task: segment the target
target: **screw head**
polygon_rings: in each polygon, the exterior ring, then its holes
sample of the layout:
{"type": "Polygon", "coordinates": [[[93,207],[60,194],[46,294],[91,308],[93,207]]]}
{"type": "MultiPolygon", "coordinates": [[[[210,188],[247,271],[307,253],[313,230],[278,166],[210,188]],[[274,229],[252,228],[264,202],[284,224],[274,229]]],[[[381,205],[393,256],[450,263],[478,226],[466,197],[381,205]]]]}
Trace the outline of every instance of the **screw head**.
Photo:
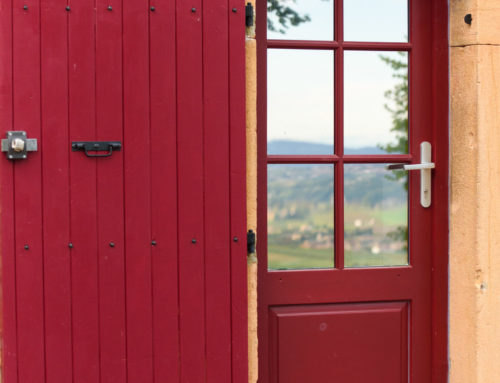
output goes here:
{"type": "Polygon", "coordinates": [[[28,10],[28,5],[24,5],[23,8],[24,10],[28,10]]]}
{"type": "Polygon", "coordinates": [[[68,246],[71,250],[73,248],[73,244],[71,243],[69,243],[68,246]]]}
{"type": "Polygon", "coordinates": [[[153,12],[155,12],[156,8],[153,6],[151,6],[150,10],[153,12]]]}
{"type": "Polygon", "coordinates": [[[157,243],[154,239],[152,242],[151,240],[151,245],[156,246],[157,244],[157,243]]]}
{"type": "Polygon", "coordinates": [[[191,10],[191,12],[195,13],[196,12],[196,8],[193,7],[191,10]]]}
{"type": "Polygon", "coordinates": [[[469,25],[471,25],[472,21],[472,15],[470,14],[466,14],[464,18],[464,22],[469,25]]]}
{"type": "Polygon", "coordinates": [[[71,9],[69,5],[65,7],[66,11],[70,11],[71,9]]]}
{"type": "Polygon", "coordinates": [[[232,12],[235,13],[237,13],[237,8],[232,8],[232,12]]]}
{"type": "Polygon", "coordinates": [[[114,242],[110,242],[109,245],[109,246],[113,248],[114,246],[115,248],[115,243],[114,242]]]}
{"type": "Polygon", "coordinates": [[[236,242],[238,242],[239,238],[238,240],[238,237],[234,236],[236,237],[233,237],[233,241],[236,242]]]}
{"type": "Polygon", "coordinates": [[[29,245],[27,244],[25,244],[24,247],[25,250],[29,250],[29,245]]]}
{"type": "Polygon", "coordinates": [[[196,242],[198,241],[194,238],[190,241],[194,244],[198,243],[196,242]]]}
{"type": "Polygon", "coordinates": [[[112,11],[112,9],[113,9],[111,5],[108,5],[107,9],[108,11],[112,11]]]}

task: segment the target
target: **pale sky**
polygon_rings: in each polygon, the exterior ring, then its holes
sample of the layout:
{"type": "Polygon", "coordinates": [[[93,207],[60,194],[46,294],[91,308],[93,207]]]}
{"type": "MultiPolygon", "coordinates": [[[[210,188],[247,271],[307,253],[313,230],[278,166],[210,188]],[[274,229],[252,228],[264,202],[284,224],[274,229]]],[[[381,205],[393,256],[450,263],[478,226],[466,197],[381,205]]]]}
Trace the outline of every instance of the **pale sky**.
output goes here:
{"type": "MultiPolygon", "coordinates": [[[[268,141],[283,139],[333,144],[333,52],[313,50],[274,50],[268,49],[268,141]]],[[[388,100],[384,96],[385,91],[392,88],[396,82],[392,77],[392,69],[380,59],[380,55],[401,58],[396,52],[357,52],[349,51],[345,53],[344,68],[344,131],[345,147],[352,148],[374,146],[392,141],[391,126],[391,117],[384,107],[388,100]]],[[[346,41],[383,41],[400,42],[405,41],[408,34],[407,19],[407,0],[344,0],[344,33],[346,41]]],[[[268,32],[268,39],[294,39],[333,40],[333,0],[297,0],[295,4],[290,0],[281,0],[288,3],[302,14],[307,13],[311,17],[311,21],[289,29],[286,34],[268,32]]]]}

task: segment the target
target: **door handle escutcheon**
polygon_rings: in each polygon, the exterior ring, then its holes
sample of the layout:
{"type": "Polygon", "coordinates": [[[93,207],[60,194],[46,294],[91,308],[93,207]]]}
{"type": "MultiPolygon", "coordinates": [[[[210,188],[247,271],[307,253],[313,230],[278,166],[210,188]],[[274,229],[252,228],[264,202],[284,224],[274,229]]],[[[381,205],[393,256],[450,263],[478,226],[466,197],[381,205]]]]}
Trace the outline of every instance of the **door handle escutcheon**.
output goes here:
{"type": "Polygon", "coordinates": [[[431,162],[432,151],[432,147],[429,142],[423,141],[420,146],[421,150],[421,163],[417,164],[392,164],[387,166],[387,170],[404,170],[408,171],[415,170],[421,170],[421,205],[426,208],[430,207],[432,197],[431,192],[432,188],[431,183],[431,170],[435,168],[435,163],[431,162]]]}

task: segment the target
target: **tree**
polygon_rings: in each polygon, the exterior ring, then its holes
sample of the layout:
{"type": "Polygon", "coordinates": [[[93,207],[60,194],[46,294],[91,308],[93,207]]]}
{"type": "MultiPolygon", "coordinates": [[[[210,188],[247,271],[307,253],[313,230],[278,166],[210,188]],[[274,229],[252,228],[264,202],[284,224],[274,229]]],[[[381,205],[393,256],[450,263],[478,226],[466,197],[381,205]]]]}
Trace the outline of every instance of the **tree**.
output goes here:
{"type": "MultiPolygon", "coordinates": [[[[403,59],[406,53],[398,52],[402,59],[400,60],[384,56],[379,57],[394,70],[393,77],[400,80],[393,88],[385,92],[385,97],[391,104],[385,104],[385,108],[392,114],[392,126],[391,130],[395,135],[395,141],[384,145],[378,145],[380,148],[388,153],[408,153],[408,63],[403,59]]],[[[408,239],[408,224],[398,227],[393,231],[386,234],[390,239],[402,241],[406,242],[405,249],[407,249],[408,239]]],[[[406,177],[406,172],[401,170],[393,170],[391,175],[385,176],[391,180],[397,182],[404,178],[403,188],[408,191],[408,183],[406,177]]]]}
{"type": "Polygon", "coordinates": [[[267,18],[268,30],[279,32],[284,34],[289,27],[297,26],[302,23],[311,21],[310,15],[301,15],[295,10],[286,4],[296,3],[296,0],[285,1],[281,0],[267,0],[267,8],[268,14],[274,14],[277,19],[277,24],[269,17],[267,18]]]}
{"type": "MultiPolygon", "coordinates": [[[[385,92],[385,97],[390,103],[385,104],[386,110],[391,113],[392,119],[392,127],[390,131],[394,133],[395,141],[387,144],[380,144],[377,146],[388,153],[408,153],[408,65],[404,58],[406,53],[402,52],[397,52],[401,56],[401,60],[381,55],[380,58],[394,70],[393,77],[400,80],[393,88],[385,92]]],[[[402,171],[393,171],[391,179],[399,180],[407,175],[402,171]]],[[[407,191],[407,185],[405,182],[405,188],[407,191]]]]}

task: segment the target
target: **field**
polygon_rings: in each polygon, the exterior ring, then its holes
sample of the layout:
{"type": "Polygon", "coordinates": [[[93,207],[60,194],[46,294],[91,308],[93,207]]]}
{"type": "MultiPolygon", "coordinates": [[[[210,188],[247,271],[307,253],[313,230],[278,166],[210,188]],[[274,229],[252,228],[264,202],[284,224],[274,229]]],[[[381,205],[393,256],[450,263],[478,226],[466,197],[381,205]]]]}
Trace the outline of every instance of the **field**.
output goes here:
{"type": "MultiPolygon", "coordinates": [[[[334,266],[334,222],[333,165],[271,165],[268,170],[268,268],[276,269],[330,268],[334,266]]],[[[345,171],[344,190],[344,262],[346,267],[402,265],[407,264],[406,238],[407,226],[407,200],[404,182],[390,178],[383,165],[347,165],[345,171]]]]}

